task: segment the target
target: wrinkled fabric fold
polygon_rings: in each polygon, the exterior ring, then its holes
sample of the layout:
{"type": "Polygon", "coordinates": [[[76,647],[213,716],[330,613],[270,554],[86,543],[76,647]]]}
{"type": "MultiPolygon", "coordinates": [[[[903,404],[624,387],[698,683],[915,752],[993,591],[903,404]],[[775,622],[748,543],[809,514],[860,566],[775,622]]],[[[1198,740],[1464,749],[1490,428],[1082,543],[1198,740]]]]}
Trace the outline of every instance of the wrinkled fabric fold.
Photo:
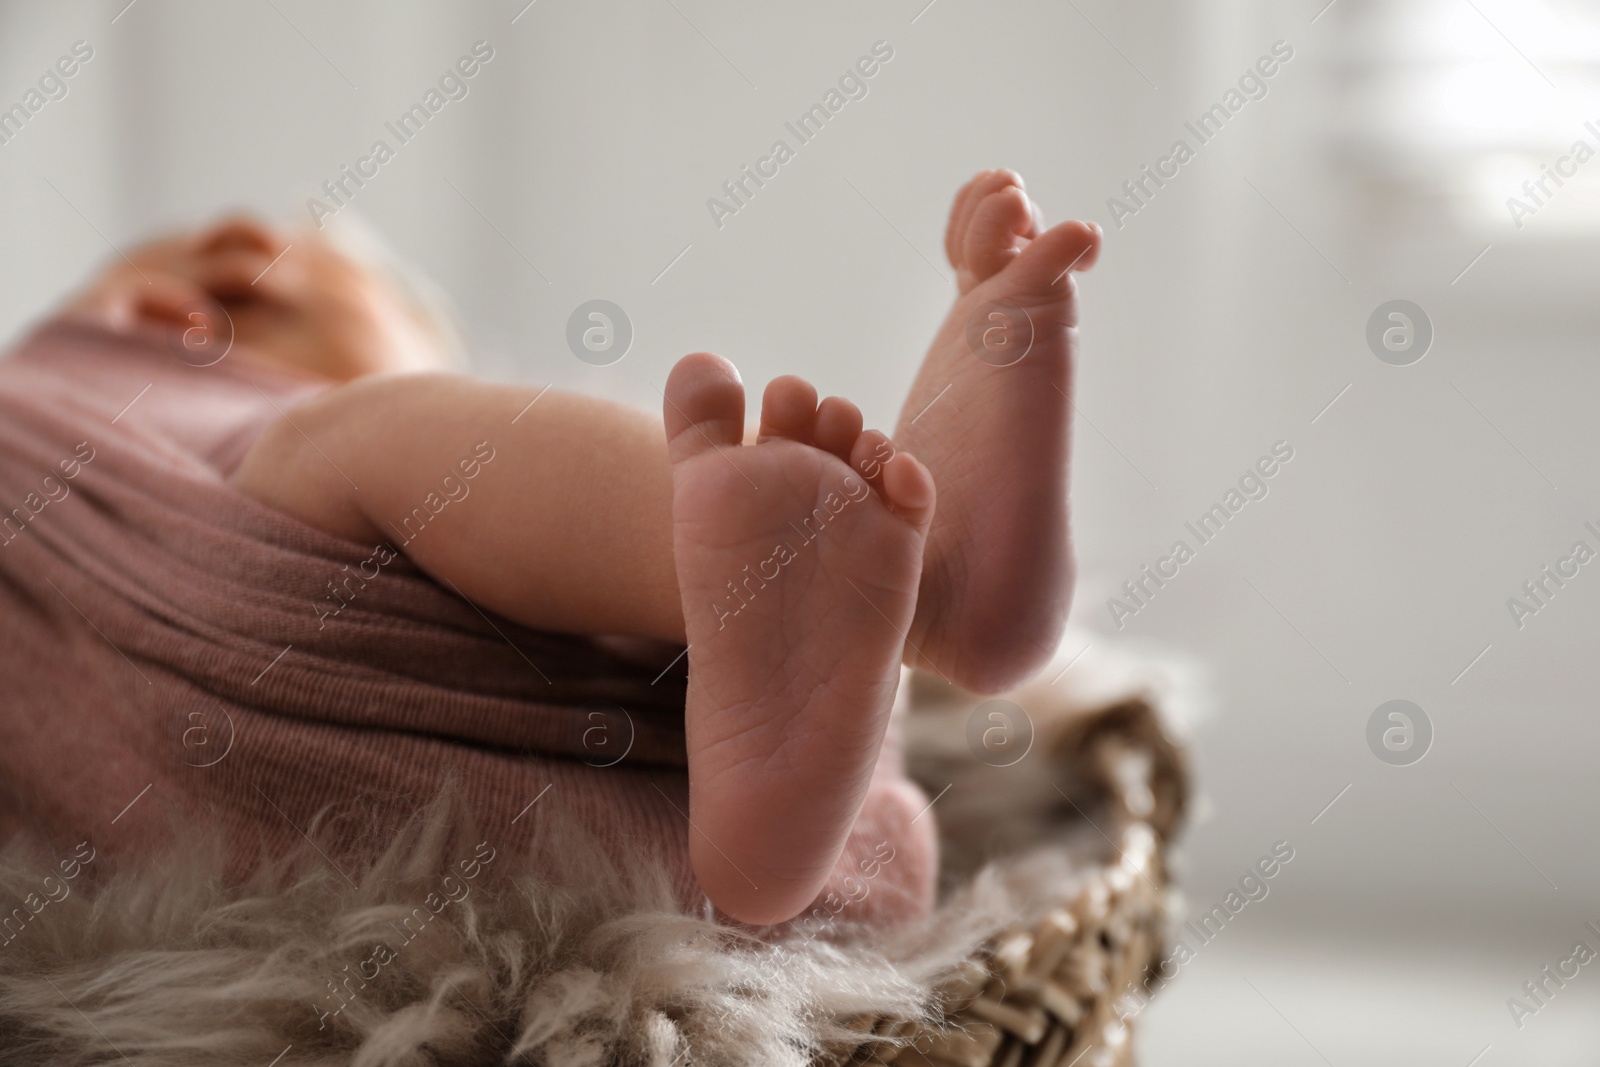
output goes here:
{"type": "Polygon", "coordinates": [[[407,816],[449,776],[461,780],[467,802],[487,825],[506,824],[549,785],[548,806],[614,840],[634,834],[676,839],[685,832],[667,797],[684,802],[683,665],[664,671],[676,651],[626,657],[588,638],[535,632],[481,612],[398,556],[373,573],[373,548],[325,535],[237,493],[227,479],[263,426],[324,385],[237,357],[203,369],[184,364],[156,338],[129,339],[81,324],[54,321],[30,336],[0,365],[0,762],[10,819],[56,850],[89,836],[111,855],[147,849],[171,817],[219,820],[235,831],[242,864],[258,850],[279,853],[322,811],[357,805],[364,826],[349,844],[407,816]]]}

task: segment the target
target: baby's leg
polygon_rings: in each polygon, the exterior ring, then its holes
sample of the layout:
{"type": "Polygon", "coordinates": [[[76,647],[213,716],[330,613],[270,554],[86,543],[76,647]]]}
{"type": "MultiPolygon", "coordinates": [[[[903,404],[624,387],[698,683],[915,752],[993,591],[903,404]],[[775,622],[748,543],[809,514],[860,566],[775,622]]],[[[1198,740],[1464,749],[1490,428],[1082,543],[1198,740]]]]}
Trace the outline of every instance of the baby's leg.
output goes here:
{"type": "Polygon", "coordinates": [[[684,625],[673,560],[671,476],[661,422],[637,410],[583,396],[486,383],[458,376],[431,374],[364,379],[332,389],[275,423],[252,447],[233,479],[241,491],[324,531],[366,543],[388,542],[479,605],[534,628],[590,634],[623,634],[682,642],[684,625]]]}
{"type": "Polygon", "coordinates": [[[340,387],[293,411],[258,440],[234,478],[241,491],[323,530],[359,541],[399,543],[417,564],[479,604],[532,627],[583,633],[635,635],[690,642],[687,725],[692,863],[701,885],[723,912],[757,925],[787,920],[811,902],[833,872],[870,790],[915,788],[874,779],[914,608],[933,499],[933,481],[919,462],[863,428],[858,409],[834,398],[818,404],[814,389],[797,379],[779,379],[767,391],[758,443],[743,447],[744,393],[731,364],[702,354],[681,361],[666,385],[665,425],[606,402],[549,392],[529,408],[532,391],[437,375],[364,380],[340,387]]]}

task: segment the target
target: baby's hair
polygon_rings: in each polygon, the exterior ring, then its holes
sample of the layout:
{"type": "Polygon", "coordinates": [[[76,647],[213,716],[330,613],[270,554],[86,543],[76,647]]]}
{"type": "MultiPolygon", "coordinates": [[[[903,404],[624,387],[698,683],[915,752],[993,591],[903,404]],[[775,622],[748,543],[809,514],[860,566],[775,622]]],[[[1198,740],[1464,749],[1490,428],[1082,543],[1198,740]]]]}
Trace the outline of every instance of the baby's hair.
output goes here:
{"type": "Polygon", "coordinates": [[[376,226],[347,208],[327,221],[318,233],[340,252],[381,280],[397,295],[423,327],[434,336],[449,367],[454,370],[466,370],[470,361],[454,304],[444,289],[416,264],[400,255],[376,226]]]}

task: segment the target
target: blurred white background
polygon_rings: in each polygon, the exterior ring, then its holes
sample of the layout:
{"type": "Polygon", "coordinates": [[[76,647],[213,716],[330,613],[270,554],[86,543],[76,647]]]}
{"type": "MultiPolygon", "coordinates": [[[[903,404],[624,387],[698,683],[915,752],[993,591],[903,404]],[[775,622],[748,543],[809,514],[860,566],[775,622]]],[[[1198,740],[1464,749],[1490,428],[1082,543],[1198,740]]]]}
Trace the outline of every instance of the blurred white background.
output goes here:
{"type": "Polygon", "coordinates": [[[1147,1064],[1590,1065],[1600,1062],[1600,964],[1587,967],[1519,1030],[1505,1002],[1600,923],[1600,864],[1591,840],[1600,798],[1600,565],[1586,567],[1519,629],[1506,602],[1600,523],[1596,271],[1600,261],[1600,159],[1585,164],[1517,220],[1506,202],[1583,140],[1600,150],[1600,15],[1577,0],[1068,0],[836,0],[758,5],[719,0],[483,0],[470,3],[148,0],[41,4],[0,2],[0,109],[19,101],[78,40],[94,57],[0,148],[0,332],[13,337],[119,247],[236,205],[306,223],[308,197],[359,157],[479,39],[495,58],[355,196],[356,211],[455,297],[483,374],[659,405],[656,389],[678,355],[705,347],[732,357],[754,389],[788,371],[862,402],[871,423],[891,425],[907,382],[955,292],[940,250],[949,197],[977,168],[1012,166],[1053,220],[1077,215],[1108,228],[1102,264],[1086,277],[1074,495],[1087,641],[1129,641],[1193,655],[1209,672],[1217,710],[1194,731],[1202,800],[1183,849],[1189,905],[1204,911],[1277,840],[1292,842],[1297,858],[1139,1020],[1147,1064]],[[1281,440],[1295,459],[1118,634],[1104,603],[1281,440]],[[895,56],[817,138],[719,230],[705,202],[770,144],[880,39],[895,56]],[[1278,40],[1294,57],[1120,229],[1107,200],[1158,158],[1278,40]],[[566,350],[566,317],[591,297],[617,302],[637,333],[621,363],[592,369],[566,350]],[[1436,331],[1427,357],[1407,367],[1381,363],[1364,339],[1369,315],[1395,297],[1420,304],[1436,331]],[[1367,718],[1394,697],[1420,704],[1436,733],[1425,760],[1396,768],[1368,750],[1367,718]]]}

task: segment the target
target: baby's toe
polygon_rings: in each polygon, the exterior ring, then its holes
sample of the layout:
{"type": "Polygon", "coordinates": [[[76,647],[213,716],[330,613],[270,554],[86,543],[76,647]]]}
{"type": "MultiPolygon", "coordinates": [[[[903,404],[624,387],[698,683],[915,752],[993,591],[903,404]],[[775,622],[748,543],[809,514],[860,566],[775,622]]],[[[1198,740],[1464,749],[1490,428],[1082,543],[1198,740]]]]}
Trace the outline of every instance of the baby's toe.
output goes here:
{"type": "Polygon", "coordinates": [[[953,199],[949,215],[945,237],[945,245],[947,258],[954,267],[960,268],[964,254],[964,222],[968,212],[968,204],[973,188],[994,172],[986,170],[980,172],[962,186],[953,199]]]}
{"type": "Polygon", "coordinates": [[[663,390],[664,423],[672,461],[680,462],[710,448],[736,446],[741,443],[744,430],[744,389],[736,369],[728,360],[710,353],[696,353],[683,358],[674,367],[663,390]]]}
{"type": "Polygon", "coordinates": [[[935,488],[932,476],[924,465],[909,454],[896,448],[881,431],[867,430],[859,435],[851,449],[850,464],[898,515],[914,526],[924,526],[931,521],[934,510],[935,488]]]}
{"type": "Polygon", "coordinates": [[[980,172],[959,191],[953,204],[946,235],[946,251],[951,264],[959,270],[964,269],[967,250],[966,241],[972,220],[979,206],[989,195],[1011,186],[1021,189],[1023,184],[1021,177],[1013,171],[1001,169],[980,172]]]}
{"type": "Polygon", "coordinates": [[[921,462],[908,453],[901,451],[884,464],[882,475],[882,492],[897,514],[915,527],[924,527],[931,522],[935,505],[935,485],[931,474],[921,462]]]}
{"type": "Polygon", "coordinates": [[[1006,267],[1019,253],[1034,229],[1035,213],[1031,202],[1021,188],[1011,185],[990,194],[976,208],[966,232],[964,260],[965,269],[974,283],[984,281],[1006,267]]]}
{"type": "Polygon", "coordinates": [[[1066,325],[1076,325],[1076,309],[1071,282],[1066,276],[1069,271],[1088,270],[1096,262],[1102,239],[1102,231],[1096,224],[1079,221],[1068,221],[1055,226],[1027,244],[1006,268],[1003,284],[1013,299],[1038,307],[1059,305],[1065,308],[1066,325]]]}
{"type": "Polygon", "coordinates": [[[818,416],[817,393],[810,383],[796,376],[786,375],[773,380],[764,391],[758,442],[781,438],[807,443],[812,440],[814,424],[818,416]]]}
{"type": "Polygon", "coordinates": [[[822,401],[817,411],[814,432],[814,444],[848,463],[851,458],[851,451],[862,431],[863,417],[858,407],[849,401],[838,397],[830,397],[822,401]]]}

